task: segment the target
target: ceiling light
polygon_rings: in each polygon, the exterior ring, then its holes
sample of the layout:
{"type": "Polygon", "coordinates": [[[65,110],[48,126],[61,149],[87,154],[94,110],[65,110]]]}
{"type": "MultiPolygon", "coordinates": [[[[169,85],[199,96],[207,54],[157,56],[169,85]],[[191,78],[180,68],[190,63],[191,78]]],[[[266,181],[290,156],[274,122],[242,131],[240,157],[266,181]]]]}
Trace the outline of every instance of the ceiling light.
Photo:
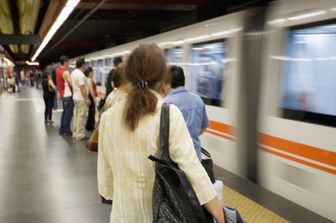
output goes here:
{"type": "Polygon", "coordinates": [[[289,17],[288,20],[297,20],[313,17],[318,16],[326,13],[326,11],[322,10],[313,12],[309,13],[303,14],[297,16],[289,17]]]}
{"type": "Polygon", "coordinates": [[[215,33],[211,34],[211,36],[215,36],[213,37],[227,35],[233,33],[238,32],[242,30],[242,28],[234,28],[236,29],[231,29],[215,33]]]}
{"type": "Polygon", "coordinates": [[[66,4],[49,30],[47,34],[44,38],[38,49],[37,49],[32,58],[32,61],[36,61],[35,60],[45,47],[56,32],[59,28],[61,26],[71,13],[79,2],[81,0],[68,0],[66,4]]]}
{"type": "Polygon", "coordinates": [[[203,26],[205,27],[209,27],[217,25],[217,23],[208,23],[203,26]]]}
{"type": "Polygon", "coordinates": [[[331,11],[336,11],[336,7],[331,9],[329,10],[331,11]]]}
{"type": "Polygon", "coordinates": [[[286,19],[284,18],[280,18],[278,19],[273,20],[266,22],[271,25],[282,23],[286,21],[286,19]]]}
{"type": "Polygon", "coordinates": [[[30,66],[39,66],[39,62],[34,62],[26,61],[26,64],[30,66]]]}

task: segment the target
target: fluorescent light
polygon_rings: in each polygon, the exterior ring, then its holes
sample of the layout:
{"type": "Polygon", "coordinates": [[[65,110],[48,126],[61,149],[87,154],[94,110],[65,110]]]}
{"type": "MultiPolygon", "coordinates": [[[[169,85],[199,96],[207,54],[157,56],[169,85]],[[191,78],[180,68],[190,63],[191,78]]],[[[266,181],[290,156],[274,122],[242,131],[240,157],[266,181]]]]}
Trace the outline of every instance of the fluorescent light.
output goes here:
{"type": "Polygon", "coordinates": [[[210,35],[201,35],[203,36],[194,37],[194,40],[200,40],[205,39],[210,37],[210,35]]]}
{"type": "Polygon", "coordinates": [[[326,13],[326,11],[322,10],[313,12],[309,13],[303,14],[297,16],[289,17],[288,20],[297,20],[313,17],[318,16],[326,13]]]}
{"type": "Polygon", "coordinates": [[[48,43],[53,36],[59,28],[61,26],[71,13],[79,2],[81,0],[68,0],[66,4],[49,30],[47,34],[44,38],[38,49],[37,49],[32,58],[32,61],[36,61],[35,60],[48,43]]]}
{"type": "Polygon", "coordinates": [[[269,57],[276,60],[280,60],[287,61],[291,60],[291,57],[284,56],[280,56],[272,55],[269,57]]]}
{"type": "Polygon", "coordinates": [[[238,32],[242,30],[242,28],[234,28],[236,29],[231,29],[219,32],[217,32],[210,35],[213,36],[213,37],[227,35],[233,33],[238,32]]]}
{"type": "Polygon", "coordinates": [[[203,26],[205,27],[209,27],[217,25],[217,23],[208,23],[203,26]]]}
{"type": "Polygon", "coordinates": [[[327,61],[329,59],[326,57],[322,57],[318,58],[315,58],[316,61],[327,61]]]}
{"type": "Polygon", "coordinates": [[[331,11],[336,11],[336,7],[331,9],[329,10],[331,11]]]}
{"type": "Polygon", "coordinates": [[[30,66],[39,66],[39,62],[34,62],[26,61],[26,64],[30,66]]]}
{"type": "Polygon", "coordinates": [[[312,59],[308,58],[291,58],[292,61],[295,61],[302,62],[300,61],[304,62],[308,61],[312,61],[312,59]]]}
{"type": "Polygon", "coordinates": [[[275,19],[267,22],[267,23],[272,25],[282,23],[286,21],[286,19],[284,18],[278,18],[280,19],[275,19]]]}

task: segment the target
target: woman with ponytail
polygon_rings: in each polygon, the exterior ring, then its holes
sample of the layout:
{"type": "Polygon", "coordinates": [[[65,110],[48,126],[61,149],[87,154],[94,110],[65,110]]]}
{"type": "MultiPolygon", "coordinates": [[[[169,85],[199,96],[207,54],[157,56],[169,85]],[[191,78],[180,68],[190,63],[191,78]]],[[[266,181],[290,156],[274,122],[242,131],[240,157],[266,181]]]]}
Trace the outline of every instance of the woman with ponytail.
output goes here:
{"type": "MultiPolygon", "coordinates": [[[[158,156],[159,150],[160,113],[163,101],[159,93],[168,70],[164,55],[159,47],[154,44],[142,44],[132,51],[127,60],[124,67],[124,75],[131,86],[128,92],[127,97],[103,113],[100,124],[100,128],[98,156],[98,185],[99,193],[105,198],[113,201],[112,211],[110,221],[114,223],[122,222],[129,223],[149,223],[153,222],[152,203],[153,188],[155,175],[155,164],[148,159],[148,155],[158,156]]],[[[198,160],[193,143],[181,113],[174,105],[170,105],[170,121],[169,144],[170,157],[187,176],[195,191],[199,201],[214,216],[218,223],[225,223],[222,209],[210,180],[202,166],[198,160]]]]}

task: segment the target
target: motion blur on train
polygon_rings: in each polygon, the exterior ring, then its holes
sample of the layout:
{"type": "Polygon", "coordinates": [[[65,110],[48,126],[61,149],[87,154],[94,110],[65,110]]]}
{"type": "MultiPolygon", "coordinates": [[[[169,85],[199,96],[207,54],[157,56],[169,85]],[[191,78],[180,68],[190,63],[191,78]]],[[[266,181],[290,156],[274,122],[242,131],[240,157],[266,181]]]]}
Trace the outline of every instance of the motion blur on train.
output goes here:
{"type": "Polygon", "coordinates": [[[99,86],[99,92],[103,94],[107,74],[112,68],[115,56],[127,59],[127,55],[140,43],[153,42],[159,45],[165,53],[169,65],[178,65],[184,68],[186,76],[186,87],[191,91],[201,96],[205,103],[210,122],[207,132],[201,136],[202,146],[210,152],[216,165],[248,179],[275,193],[330,219],[336,222],[336,63],[336,0],[277,0],[264,7],[253,8],[220,17],[144,39],[104,50],[80,56],[85,58],[86,65],[94,68],[96,81],[99,86]]]}

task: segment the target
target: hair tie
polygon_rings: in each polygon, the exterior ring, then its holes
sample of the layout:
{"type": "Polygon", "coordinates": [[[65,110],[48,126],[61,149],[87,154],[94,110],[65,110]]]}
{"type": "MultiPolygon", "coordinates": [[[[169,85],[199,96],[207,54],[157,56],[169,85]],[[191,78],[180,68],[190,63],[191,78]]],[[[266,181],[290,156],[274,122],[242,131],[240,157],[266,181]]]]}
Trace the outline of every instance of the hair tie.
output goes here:
{"type": "Polygon", "coordinates": [[[138,86],[143,89],[144,89],[148,88],[148,84],[147,81],[141,80],[142,81],[138,83],[138,86]]]}

